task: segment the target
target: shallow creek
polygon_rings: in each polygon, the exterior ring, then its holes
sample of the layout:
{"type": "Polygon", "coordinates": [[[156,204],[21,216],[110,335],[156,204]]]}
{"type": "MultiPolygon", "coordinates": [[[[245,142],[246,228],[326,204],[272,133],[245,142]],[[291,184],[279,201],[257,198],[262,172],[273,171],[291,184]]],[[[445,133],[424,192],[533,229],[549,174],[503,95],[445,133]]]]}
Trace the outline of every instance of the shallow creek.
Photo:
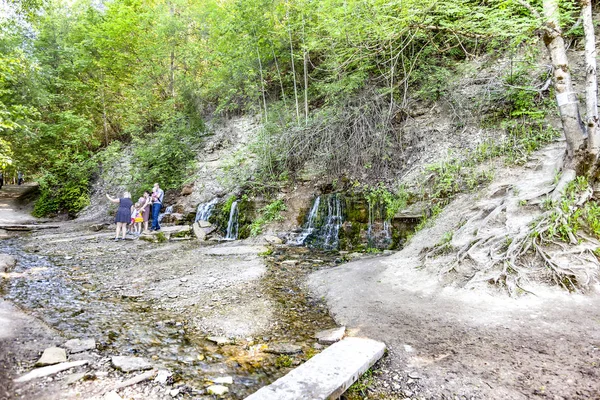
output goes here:
{"type": "Polygon", "coordinates": [[[265,257],[267,270],[260,283],[275,305],[276,327],[261,337],[236,339],[234,343],[219,346],[208,340],[206,333],[190,329],[187,322],[188,316],[163,309],[154,301],[138,296],[124,296],[99,284],[101,277],[84,274],[77,266],[67,265],[64,258],[25,252],[19,239],[0,241],[0,252],[14,255],[19,261],[12,278],[0,280],[0,294],[28,313],[37,317],[67,338],[96,338],[98,352],[103,358],[115,355],[133,355],[145,357],[154,364],[172,371],[175,385],[181,385],[183,394],[198,395],[213,377],[232,376],[234,381],[229,398],[242,398],[274,380],[320,351],[314,348],[315,340],[311,338],[316,331],[336,326],[323,303],[308,296],[302,288],[304,277],[313,270],[330,267],[341,261],[338,252],[325,252],[299,247],[278,247],[265,257]],[[289,356],[264,353],[265,348],[274,341],[302,345],[303,353],[289,356]]]}

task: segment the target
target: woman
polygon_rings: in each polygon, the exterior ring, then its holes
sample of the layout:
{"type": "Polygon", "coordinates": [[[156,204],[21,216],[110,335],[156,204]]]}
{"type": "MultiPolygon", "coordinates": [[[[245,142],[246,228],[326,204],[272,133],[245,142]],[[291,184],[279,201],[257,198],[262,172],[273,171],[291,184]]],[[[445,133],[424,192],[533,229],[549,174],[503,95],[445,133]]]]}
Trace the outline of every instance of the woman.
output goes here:
{"type": "Polygon", "coordinates": [[[139,198],[138,202],[143,205],[142,206],[142,210],[143,224],[144,230],[143,228],[144,233],[148,233],[148,227],[150,214],[151,204],[152,203],[150,193],[148,190],[144,191],[143,196],[139,198]]]}
{"type": "Polygon", "coordinates": [[[127,191],[123,193],[123,198],[114,198],[107,194],[105,195],[110,201],[115,203],[119,203],[119,207],[117,211],[115,220],[116,224],[116,232],[115,241],[119,241],[119,235],[120,229],[122,232],[122,240],[125,240],[127,224],[130,222],[133,205],[131,198],[131,194],[127,191]]]}

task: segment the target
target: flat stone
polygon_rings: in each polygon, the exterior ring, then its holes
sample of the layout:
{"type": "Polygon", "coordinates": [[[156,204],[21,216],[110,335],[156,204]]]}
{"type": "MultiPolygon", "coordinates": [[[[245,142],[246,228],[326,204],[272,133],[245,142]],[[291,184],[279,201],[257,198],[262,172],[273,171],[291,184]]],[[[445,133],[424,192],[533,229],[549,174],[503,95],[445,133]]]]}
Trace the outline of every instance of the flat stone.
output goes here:
{"type": "Polygon", "coordinates": [[[286,260],[281,262],[282,265],[297,265],[299,262],[299,260],[286,260]]]}
{"type": "Polygon", "coordinates": [[[165,370],[159,370],[154,380],[154,382],[156,382],[162,385],[166,385],[166,384],[168,380],[172,375],[171,371],[165,370]]]}
{"type": "Polygon", "coordinates": [[[69,375],[65,378],[65,383],[66,385],[70,385],[75,383],[82,379],[83,379],[86,374],[85,372],[81,373],[76,373],[69,375]]]}
{"type": "Polygon", "coordinates": [[[69,351],[71,353],[78,353],[83,352],[89,350],[94,350],[96,347],[96,343],[94,339],[74,339],[67,341],[64,345],[69,351]]]}
{"type": "Polygon", "coordinates": [[[112,391],[107,393],[103,396],[103,400],[123,400],[121,396],[116,393],[118,392],[114,391],[112,391]]]}
{"type": "Polygon", "coordinates": [[[13,269],[16,265],[16,260],[13,256],[6,254],[0,254],[0,272],[8,272],[13,269]]]}
{"type": "Polygon", "coordinates": [[[206,339],[218,345],[223,345],[234,344],[234,340],[231,339],[226,337],[212,336],[208,337],[206,339]]]}
{"type": "Polygon", "coordinates": [[[61,363],[67,361],[66,352],[64,349],[55,347],[45,349],[42,355],[35,365],[37,367],[41,367],[61,363]]]}
{"type": "Polygon", "coordinates": [[[276,244],[282,244],[283,242],[283,240],[277,236],[267,235],[263,237],[267,243],[276,244]]]}
{"type": "Polygon", "coordinates": [[[152,368],[152,366],[146,359],[138,357],[118,356],[112,356],[111,361],[113,367],[124,372],[130,372],[134,371],[147,370],[152,368]]]}
{"type": "Polygon", "coordinates": [[[230,376],[225,376],[227,377],[222,377],[216,378],[212,380],[215,384],[221,384],[219,385],[228,384],[233,384],[233,378],[230,376]]]}
{"type": "Polygon", "coordinates": [[[265,352],[275,354],[279,354],[288,355],[300,353],[302,350],[301,346],[289,343],[276,343],[269,345],[265,352]]]}
{"type": "Polygon", "coordinates": [[[207,388],[207,393],[213,395],[221,396],[227,393],[228,393],[229,389],[225,386],[219,385],[212,385],[207,388]]]}
{"type": "Polygon", "coordinates": [[[180,393],[180,389],[174,389],[169,392],[169,393],[171,397],[175,397],[179,395],[180,393]]]}
{"type": "Polygon", "coordinates": [[[191,226],[193,227],[193,231],[197,239],[202,241],[206,240],[207,235],[203,228],[198,224],[200,223],[195,223],[191,226]]]}
{"type": "Polygon", "coordinates": [[[246,400],[286,400],[323,399],[338,398],[369,368],[382,357],[385,351],[385,344],[371,339],[349,337],[327,348],[270,385],[264,387],[246,398],[246,400]]]}
{"type": "Polygon", "coordinates": [[[212,225],[209,221],[199,220],[198,223],[201,228],[207,228],[212,226],[212,225]]]}
{"type": "Polygon", "coordinates": [[[318,332],[315,336],[319,343],[325,345],[332,344],[339,341],[344,337],[346,328],[344,326],[336,328],[330,329],[318,332]]]}

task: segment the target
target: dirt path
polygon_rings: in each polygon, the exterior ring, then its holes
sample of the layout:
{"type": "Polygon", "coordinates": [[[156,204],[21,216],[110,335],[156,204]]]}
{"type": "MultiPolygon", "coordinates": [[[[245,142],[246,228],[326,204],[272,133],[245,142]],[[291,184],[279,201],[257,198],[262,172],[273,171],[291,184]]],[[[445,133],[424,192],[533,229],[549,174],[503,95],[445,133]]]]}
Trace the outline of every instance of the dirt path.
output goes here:
{"type": "Polygon", "coordinates": [[[572,294],[528,280],[526,288],[536,294],[511,298],[498,286],[491,286],[488,279],[480,279],[476,285],[470,279],[478,270],[466,265],[457,265],[455,249],[472,239],[470,235],[485,229],[463,223],[470,216],[486,209],[496,196],[510,196],[511,205],[506,212],[498,214],[495,228],[509,236],[509,229],[524,229],[534,216],[531,209],[520,205],[520,196],[538,199],[534,194],[551,183],[557,171],[553,166],[563,155],[561,144],[555,144],[538,153],[527,165],[499,170],[493,184],[477,193],[458,196],[429,227],[417,233],[403,250],[393,255],[367,261],[357,261],[335,268],[316,272],[310,278],[310,286],[320,295],[325,297],[336,322],[354,329],[355,333],[384,341],[389,347],[389,355],[376,372],[375,392],[384,398],[413,397],[432,399],[524,399],[539,398],[562,399],[600,399],[600,298],[598,285],[593,283],[586,294],[572,294]],[[447,249],[436,256],[425,257],[434,247],[450,236],[447,249]],[[452,265],[456,266],[452,273],[442,273],[452,265]]]}

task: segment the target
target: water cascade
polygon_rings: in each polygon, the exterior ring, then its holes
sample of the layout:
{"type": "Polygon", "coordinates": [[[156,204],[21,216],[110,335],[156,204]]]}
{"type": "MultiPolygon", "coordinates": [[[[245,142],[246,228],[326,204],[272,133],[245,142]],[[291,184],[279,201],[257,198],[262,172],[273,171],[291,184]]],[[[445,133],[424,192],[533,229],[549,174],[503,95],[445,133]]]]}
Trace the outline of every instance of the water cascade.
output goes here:
{"type": "Polygon", "coordinates": [[[320,196],[317,196],[314,201],[311,209],[308,215],[308,217],[304,227],[302,231],[296,240],[296,245],[303,245],[308,237],[314,232],[315,228],[316,218],[318,214],[318,210],[320,202],[320,196]]]}
{"type": "Polygon", "coordinates": [[[325,249],[337,249],[339,244],[339,232],[343,222],[343,209],[341,200],[339,194],[333,194],[327,197],[327,217],[325,221],[325,224],[322,230],[323,242],[322,247],[325,249]]]}
{"type": "Polygon", "coordinates": [[[236,240],[238,236],[238,229],[239,225],[238,222],[238,218],[239,214],[237,206],[238,202],[234,201],[231,206],[230,214],[227,229],[226,235],[225,239],[230,240],[236,240]]]}
{"type": "Polygon", "coordinates": [[[195,223],[201,220],[204,221],[208,221],[215,207],[219,200],[220,199],[216,198],[206,203],[202,203],[198,205],[197,211],[195,219],[195,223]]]}
{"type": "Polygon", "coordinates": [[[169,215],[173,213],[173,207],[172,205],[167,207],[166,208],[164,213],[160,213],[158,217],[158,222],[160,223],[164,217],[165,215],[169,215]]]}
{"type": "Polygon", "coordinates": [[[392,242],[392,225],[390,221],[387,217],[387,211],[384,205],[377,203],[373,205],[369,204],[368,213],[368,223],[366,236],[369,249],[370,248],[388,248],[392,242]]]}

